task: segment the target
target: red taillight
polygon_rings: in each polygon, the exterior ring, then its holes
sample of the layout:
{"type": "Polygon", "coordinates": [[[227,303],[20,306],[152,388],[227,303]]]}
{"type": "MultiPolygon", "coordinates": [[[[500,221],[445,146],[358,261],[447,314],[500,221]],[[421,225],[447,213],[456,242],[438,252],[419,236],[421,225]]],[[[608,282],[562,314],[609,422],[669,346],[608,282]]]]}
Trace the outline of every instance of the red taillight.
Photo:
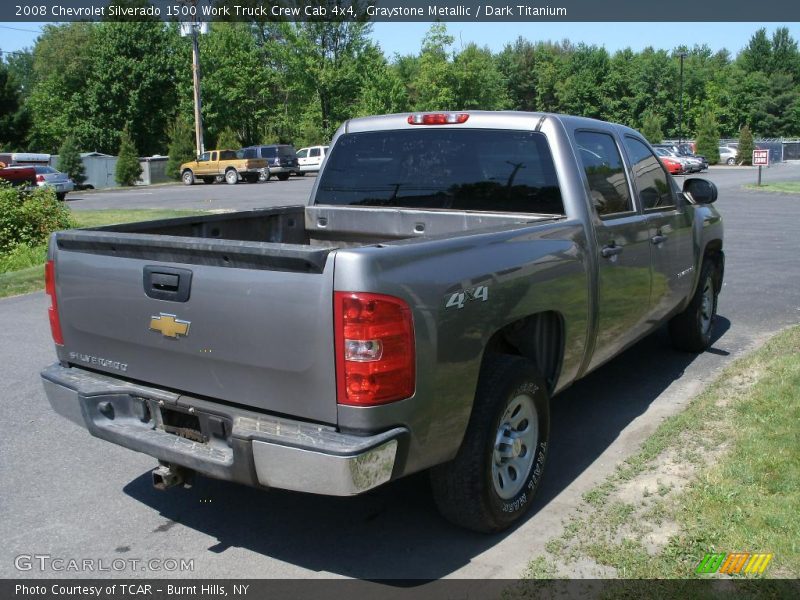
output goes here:
{"type": "Polygon", "coordinates": [[[45,268],[45,287],[46,293],[50,298],[51,303],[48,312],[51,329],[52,337],[54,341],[57,345],[64,345],[58,312],[55,283],[55,268],[53,260],[47,260],[45,268]]]}
{"type": "Polygon", "coordinates": [[[410,308],[403,300],[387,295],[353,292],[334,292],[334,323],[337,387],[337,400],[339,404],[367,406],[387,403],[407,398],[413,395],[415,388],[415,364],[413,319],[410,308]]]}
{"type": "Polygon", "coordinates": [[[45,180],[45,179],[44,175],[37,175],[36,179],[38,183],[39,182],[44,182],[45,180]]]}
{"type": "Polygon", "coordinates": [[[460,124],[466,122],[469,117],[469,113],[420,113],[408,115],[407,122],[412,125],[433,125],[460,124]]]}

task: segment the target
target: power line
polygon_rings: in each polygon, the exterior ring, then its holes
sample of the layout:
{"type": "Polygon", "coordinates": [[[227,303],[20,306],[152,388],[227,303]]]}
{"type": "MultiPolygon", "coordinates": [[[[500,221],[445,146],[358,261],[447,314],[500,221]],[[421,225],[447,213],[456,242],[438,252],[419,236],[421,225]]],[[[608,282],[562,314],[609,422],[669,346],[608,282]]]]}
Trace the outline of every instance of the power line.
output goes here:
{"type": "Polygon", "coordinates": [[[41,30],[34,30],[21,28],[6,26],[0,25],[0,28],[18,31],[36,33],[41,33],[41,30]]]}

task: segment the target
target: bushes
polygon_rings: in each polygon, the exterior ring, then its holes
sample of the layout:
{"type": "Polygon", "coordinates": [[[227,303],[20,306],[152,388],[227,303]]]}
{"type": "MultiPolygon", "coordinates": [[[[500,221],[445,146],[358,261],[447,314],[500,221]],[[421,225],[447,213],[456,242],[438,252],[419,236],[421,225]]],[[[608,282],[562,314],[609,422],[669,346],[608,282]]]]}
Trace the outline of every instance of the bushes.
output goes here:
{"type": "Polygon", "coordinates": [[[713,165],[719,163],[719,130],[717,122],[711,111],[708,111],[703,120],[699,123],[698,127],[696,143],[696,153],[705,157],[709,164],[713,165]]]}
{"type": "Polygon", "coordinates": [[[168,159],[166,167],[166,175],[174,179],[179,179],[181,175],[180,170],[181,164],[196,159],[195,141],[193,132],[191,126],[183,119],[179,116],[169,129],[169,135],[170,141],[168,151],[168,159]]]}
{"type": "Polygon", "coordinates": [[[59,157],[57,166],[58,170],[69,175],[72,180],[77,184],[81,184],[85,182],[86,178],[84,165],[81,159],[79,147],[75,138],[71,136],[67,137],[59,150],[59,157]]]}
{"type": "Polygon", "coordinates": [[[754,148],[754,144],[752,132],[748,126],[744,125],[740,130],[739,142],[738,144],[736,160],[738,164],[750,165],[752,161],[752,156],[754,148]]]}
{"type": "Polygon", "coordinates": [[[0,184],[0,254],[7,258],[12,252],[17,253],[21,251],[16,247],[22,245],[32,248],[46,243],[52,232],[72,227],[69,209],[56,199],[54,192],[48,188],[38,188],[31,192],[23,191],[19,188],[14,188],[7,184],[0,184]]]}

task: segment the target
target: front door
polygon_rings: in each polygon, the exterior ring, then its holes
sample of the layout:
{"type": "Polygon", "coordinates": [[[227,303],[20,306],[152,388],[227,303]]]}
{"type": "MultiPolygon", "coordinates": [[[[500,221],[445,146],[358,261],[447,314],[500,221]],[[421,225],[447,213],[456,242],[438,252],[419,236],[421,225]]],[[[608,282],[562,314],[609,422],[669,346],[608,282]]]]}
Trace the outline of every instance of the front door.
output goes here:
{"type": "Polygon", "coordinates": [[[677,308],[688,295],[695,277],[694,254],[691,217],[685,198],[658,159],[642,140],[632,135],[627,135],[624,139],[625,148],[632,166],[635,187],[644,213],[648,220],[650,241],[652,249],[652,283],[649,320],[654,323],[661,321],[677,308]]]}

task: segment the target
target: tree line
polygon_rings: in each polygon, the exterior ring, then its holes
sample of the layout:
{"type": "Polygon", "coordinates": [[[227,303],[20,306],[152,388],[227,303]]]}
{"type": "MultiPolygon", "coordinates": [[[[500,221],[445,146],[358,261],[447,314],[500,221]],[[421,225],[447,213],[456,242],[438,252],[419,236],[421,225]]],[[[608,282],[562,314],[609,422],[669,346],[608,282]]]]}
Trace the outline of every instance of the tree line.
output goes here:
{"type": "MultiPolygon", "coordinates": [[[[301,23],[213,22],[210,33],[200,38],[203,110],[206,145],[291,142],[297,146],[327,142],[344,119],[362,115],[445,109],[504,109],[560,112],[614,121],[644,130],[648,137],[691,138],[705,128],[707,136],[736,137],[744,124],[758,137],[800,136],[800,53],[787,28],[758,29],[736,57],[726,50],[714,52],[705,45],[636,51],[629,48],[611,53],[601,47],[567,41],[532,41],[521,37],[498,52],[474,43],[456,45],[445,24],[433,23],[416,54],[387,56],[371,38],[369,22],[301,23]],[[679,123],[680,53],[684,58],[682,132],[679,123]]],[[[126,128],[139,155],[166,154],[170,145],[191,149],[192,105],[191,42],[180,36],[177,24],[154,21],[49,24],[30,50],[6,55],[0,66],[0,149],[56,153],[66,139],[83,150],[117,154],[126,128]]]]}

